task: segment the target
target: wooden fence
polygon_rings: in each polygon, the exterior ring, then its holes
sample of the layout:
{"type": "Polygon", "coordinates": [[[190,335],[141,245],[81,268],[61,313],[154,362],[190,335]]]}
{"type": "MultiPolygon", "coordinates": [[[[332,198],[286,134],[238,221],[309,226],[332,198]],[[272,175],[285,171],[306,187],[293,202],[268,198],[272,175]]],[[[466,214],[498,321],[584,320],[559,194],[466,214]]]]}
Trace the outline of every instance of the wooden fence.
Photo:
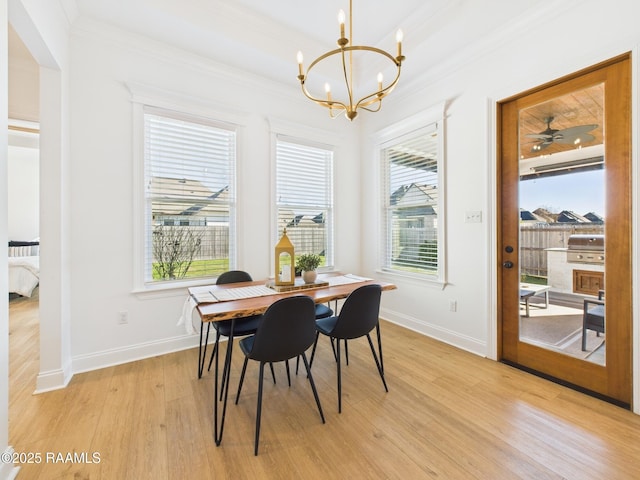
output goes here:
{"type": "MultiPolygon", "coordinates": [[[[230,250],[229,245],[229,227],[224,225],[217,225],[213,226],[182,226],[164,227],[165,229],[169,228],[178,229],[187,229],[191,231],[193,236],[200,239],[200,245],[195,260],[220,259],[228,259],[230,250]]],[[[309,225],[291,226],[287,227],[287,235],[295,247],[296,254],[303,253],[315,253],[321,255],[325,255],[326,236],[326,228],[321,224],[316,225],[309,225]]]]}
{"type": "Polygon", "coordinates": [[[521,274],[534,276],[547,277],[547,255],[545,249],[550,248],[567,248],[569,236],[576,234],[604,234],[604,225],[592,224],[536,224],[530,225],[524,224],[520,226],[520,268],[521,274]]]}

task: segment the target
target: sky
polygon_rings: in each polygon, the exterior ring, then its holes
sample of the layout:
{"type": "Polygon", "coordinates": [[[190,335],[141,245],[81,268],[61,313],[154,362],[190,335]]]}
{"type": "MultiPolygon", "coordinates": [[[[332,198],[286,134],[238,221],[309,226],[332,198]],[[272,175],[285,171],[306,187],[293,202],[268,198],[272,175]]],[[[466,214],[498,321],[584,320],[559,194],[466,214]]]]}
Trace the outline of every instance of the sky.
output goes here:
{"type": "Polygon", "coordinates": [[[531,212],[540,207],[546,208],[552,213],[558,213],[564,210],[569,210],[581,215],[591,212],[595,212],[604,218],[605,206],[604,170],[592,170],[594,171],[581,172],[522,181],[519,183],[520,207],[531,212]]]}

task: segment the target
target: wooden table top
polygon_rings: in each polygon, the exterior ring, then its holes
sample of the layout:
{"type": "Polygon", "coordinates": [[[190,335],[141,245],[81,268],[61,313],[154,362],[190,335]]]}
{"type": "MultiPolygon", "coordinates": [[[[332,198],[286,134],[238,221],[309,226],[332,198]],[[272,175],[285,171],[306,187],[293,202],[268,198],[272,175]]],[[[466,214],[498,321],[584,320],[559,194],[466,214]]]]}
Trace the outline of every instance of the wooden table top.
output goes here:
{"type": "MultiPolygon", "coordinates": [[[[383,291],[392,290],[397,288],[394,284],[371,279],[365,281],[336,285],[332,285],[309,289],[275,293],[270,295],[209,303],[198,303],[197,310],[203,322],[212,322],[255,315],[264,313],[271,304],[280,299],[293,296],[304,295],[311,297],[315,303],[324,303],[345,298],[354,290],[364,285],[371,284],[379,284],[383,291]]],[[[211,291],[250,286],[265,286],[268,281],[261,281],[247,282],[218,285],[212,285],[208,287],[211,291]]],[[[318,275],[318,281],[325,280],[335,275],[318,275]]],[[[190,293],[203,287],[189,288],[190,293]]]]}

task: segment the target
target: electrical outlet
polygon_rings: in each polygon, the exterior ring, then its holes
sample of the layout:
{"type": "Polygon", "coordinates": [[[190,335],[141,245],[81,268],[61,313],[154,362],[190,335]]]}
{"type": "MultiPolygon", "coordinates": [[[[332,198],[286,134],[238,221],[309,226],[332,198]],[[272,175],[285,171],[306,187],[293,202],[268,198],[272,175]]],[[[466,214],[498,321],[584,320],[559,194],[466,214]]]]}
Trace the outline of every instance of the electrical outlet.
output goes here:
{"type": "Polygon", "coordinates": [[[121,311],[117,313],[118,323],[119,324],[121,325],[128,324],[128,312],[126,311],[121,311]]]}
{"type": "Polygon", "coordinates": [[[450,311],[452,312],[456,312],[457,310],[457,301],[453,300],[451,301],[450,302],[450,311]]]}

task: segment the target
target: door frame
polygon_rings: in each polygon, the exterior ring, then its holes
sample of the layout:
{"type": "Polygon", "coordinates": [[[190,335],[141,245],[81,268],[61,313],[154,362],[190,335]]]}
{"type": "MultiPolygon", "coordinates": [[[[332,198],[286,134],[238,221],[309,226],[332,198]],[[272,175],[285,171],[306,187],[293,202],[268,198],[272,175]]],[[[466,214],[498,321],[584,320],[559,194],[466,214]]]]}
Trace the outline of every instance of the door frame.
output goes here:
{"type": "MultiPolygon", "coordinates": [[[[625,59],[629,59],[631,97],[629,101],[629,135],[630,149],[629,154],[631,175],[628,205],[630,209],[629,220],[629,253],[631,257],[630,266],[630,280],[632,284],[628,293],[629,298],[630,336],[629,341],[631,352],[631,357],[627,367],[630,382],[626,405],[632,405],[637,414],[638,406],[634,404],[633,399],[638,397],[639,383],[634,373],[638,373],[638,346],[640,342],[638,338],[638,315],[636,307],[638,275],[636,269],[638,249],[636,232],[639,218],[637,189],[633,180],[637,177],[638,169],[636,165],[637,137],[634,127],[638,116],[636,80],[638,70],[635,51],[626,53],[536,87],[528,89],[492,104],[495,115],[495,169],[492,173],[492,179],[495,183],[493,191],[494,210],[495,214],[492,233],[496,235],[495,241],[491,243],[493,248],[492,252],[491,285],[495,288],[494,293],[495,322],[490,327],[496,326],[493,332],[491,327],[488,332],[494,334],[490,340],[496,339],[492,351],[495,352],[495,359],[499,361],[504,358],[503,343],[505,333],[502,309],[502,292],[501,280],[503,276],[502,223],[501,219],[502,197],[502,187],[501,169],[503,147],[502,146],[502,113],[507,103],[584,76],[625,59]]],[[[535,367],[529,370],[536,371],[535,367]]]]}

